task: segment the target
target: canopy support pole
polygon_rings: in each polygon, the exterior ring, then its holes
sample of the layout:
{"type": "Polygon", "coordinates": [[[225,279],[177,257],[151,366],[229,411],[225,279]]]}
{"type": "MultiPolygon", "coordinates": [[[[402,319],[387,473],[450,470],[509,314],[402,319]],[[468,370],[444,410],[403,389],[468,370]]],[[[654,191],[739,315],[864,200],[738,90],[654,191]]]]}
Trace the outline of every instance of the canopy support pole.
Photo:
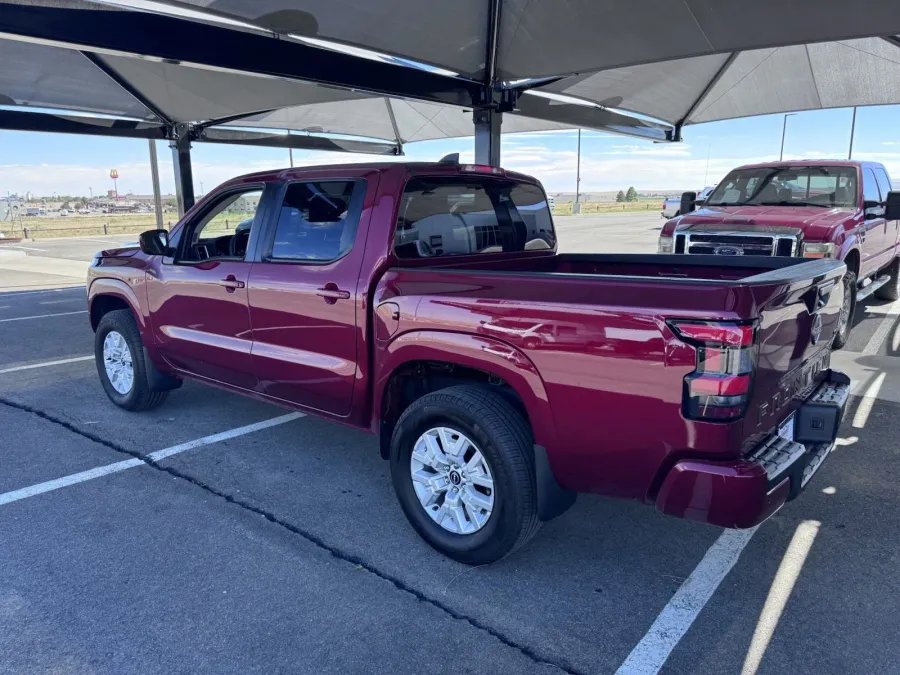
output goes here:
{"type": "MultiPolygon", "coordinates": [[[[498,48],[501,0],[490,0],[488,22],[486,29],[486,38],[485,70],[483,78],[484,88],[482,106],[473,110],[473,120],[475,128],[475,163],[499,167],[501,156],[501,135],[502,111],[511,110],[514,106],[503,100],[502,88],[497,81],[496,74],[497,52],[498,48]]],[[[513,92],[511,101],[515,101],[517,94],[513,92]]]]}
{"type": "Polygon", "coordinates": [[[163,213],[160,186],[159,175],[157,152],[154,140],[148,139],[150,159],[151,176],[153,192],[154,206],[156,217],[156,225],[157,229],[163,229],[163,213]]]}
{"type": "Polygon", "coordinates": [[[191,129],[189,124],[179,123],[171,127],[170,144],[173,155],[173,162],[175,177],[176,194],[179,219],[194,205],[195,200],[190,150],[191,146],[191,129]]]}
{"type": "Polygon", "coordinates": [[[473,120],[475,128],[475,160],[476,164],[495,166],[500,166],[500,155],[501,135],[502,113],[493,109],[478,109],[473,112],[473,120]]]}

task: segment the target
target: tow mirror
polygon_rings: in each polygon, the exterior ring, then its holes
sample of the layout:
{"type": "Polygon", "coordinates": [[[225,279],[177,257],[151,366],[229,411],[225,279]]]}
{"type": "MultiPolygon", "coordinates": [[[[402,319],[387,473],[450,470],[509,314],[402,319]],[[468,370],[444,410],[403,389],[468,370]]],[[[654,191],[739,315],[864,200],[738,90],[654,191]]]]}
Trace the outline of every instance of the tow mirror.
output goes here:
{"type": "Polygon", "coordinates": [[[141,251],[149,255],[169,256],[173,254],[169,246],[169,235],[168,231],[159,229],[145,231],[139,235],[139,242],[141,251]]]}
{"type": "Polygon", "coordinates": [[[694,192],[684,192],[681,197],[680,208],[680,213],[683,215],[694,211],[696,206],[696,198],[697,194],[694,192]]]}
{"type": "Polygon", "coordinates": [[[888,220],[900,220],[900,192],[892,192],[894,191],[888,193],[885,204],[885,218],[888,220]]]}

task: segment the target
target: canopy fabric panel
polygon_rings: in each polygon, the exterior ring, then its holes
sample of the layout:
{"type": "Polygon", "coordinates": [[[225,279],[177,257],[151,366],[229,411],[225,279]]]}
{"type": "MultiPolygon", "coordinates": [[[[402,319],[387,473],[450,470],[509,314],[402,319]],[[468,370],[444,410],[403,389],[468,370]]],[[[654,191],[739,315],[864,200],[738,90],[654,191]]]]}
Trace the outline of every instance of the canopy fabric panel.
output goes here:
{"type": "Polygon", "coordinates": [[[104,55],[101,59],[173,121],[188,122],[211,120],[306,103],[360,99],[362,94],[295,81],[214,70],[177,64],[118,56],[104,55]]]}
{"type": "MultiPolygon", "coordinates": [[[[572,75],[633,65],[714,54],[900,33],[900,14],[895,3],[882,0],[819,0],[815,2],[785,2],[781,0],[632,0],[627,3],[592,0],[500,0],[497,64],[498,75],[505,80],[572,75]]],[[[173,7],[188,7],[244,22],[284,35],[297,35],[339,42],[436,66],[482,80],[486,58],[491,0],[457,0],[450,2],[411,0],[162,0],[173,7]]]]}
{"type": "Polygon", "coordinates": [[[867,38],[745,51],[732,54],[713,55],[614,69],[579,77],[563,79],[541,89],[579,97],[599,104],[649,116],[672,123],[691,124],[758,115],[815,109],[900,103],[900,40],[867,38]]]}
{"type": "MultiPolygon", "coordinates": [[[[472,110],[448,106],[380,97],[351,101],[301,105],[230,122],[231,126],[253,127],[363,136],[394,140],[401,143],[470,136],[473,132],[472,110]]],[[[572,126],[550,120],[536,119],[514,114],[508,114],[503,117],[502,132],[507,133],[574,128],[572,126]]]]}
{"type": "Polygon", "coordinates": [[[485,64],[489,0],[454,0],[450,2],[422,2],[418,0],[302,0],[176,0],[167,4],[201,8],[214,14],[243,21],[285,35],[293,35],[354,45],[378,52],[409,58],[469,76],[479,74],[485,64]]]}
{"type": "Polygon", "coordinates": [[[0,105],[36,107],[106,114],[141,119],[153,119],[154,115],[119,86],[78,51],[9,40],[0,40],[0,105]]]}
{"type": "Polygon", "coordinates": [[[900,104],[900,47],[880,39],[867,39],[796,46],[740,53],[700,103],[687,122],[696,123],[762,114],[863,105],[900,104]]]}
{"type": "Polygon", "coordinates": [[[568,0],[564,3],[523,0],[502,0],[499,64],[500,75],[508,79],[573,74],[709,54],[900,33],[900,13],[895,2],[880,0],[820,0],[804,2],[786,2],[782,0],[631,0],[627,3],[599,2],[595,0],[568,0]]]}

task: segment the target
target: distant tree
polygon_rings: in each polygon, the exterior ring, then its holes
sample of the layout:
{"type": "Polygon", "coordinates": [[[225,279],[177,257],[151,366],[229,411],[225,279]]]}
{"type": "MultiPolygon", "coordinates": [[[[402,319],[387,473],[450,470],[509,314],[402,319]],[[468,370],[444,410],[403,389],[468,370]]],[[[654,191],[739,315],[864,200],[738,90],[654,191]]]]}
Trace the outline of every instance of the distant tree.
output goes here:
{"type": "Polygon", "coordinates": [[[633,186],[629,187],[625,196],[625,201],[630,202],[637,201],[638,197],[637,192],[633,186]]]}
{"type": "Polygon", "coordinates": [[[616,202],[620,203],[626,201],[626,197],[624,192],[621,190],[617,192],[616,198],[616,202]]]}
{"type": "Polygon", "coordinates": [[[72,208],[69,202],[70,201],[65,201],[61,206],[60,208],[63,210],[68,210],[72,208]]]}

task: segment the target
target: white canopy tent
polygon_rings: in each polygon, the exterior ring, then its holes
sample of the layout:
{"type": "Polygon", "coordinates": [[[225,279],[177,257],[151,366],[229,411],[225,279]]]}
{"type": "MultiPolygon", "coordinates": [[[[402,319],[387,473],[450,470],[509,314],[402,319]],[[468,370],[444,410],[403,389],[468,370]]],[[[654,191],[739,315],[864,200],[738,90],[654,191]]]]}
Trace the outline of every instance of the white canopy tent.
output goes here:
{"type": "Polygon", "coordinates": [[[633,0],[629,3],[593,0],[458,0],[452,2],[401,0],[0,0],[0,63],[15,65],[0,71],[0,128],[68,130],[90,126],[88,133],[159,134],[175,144],[178,167],[189,172],[189,143],[202,140],[366,151],[365,141],[314,134],[349,134],[379,139],[367,151],[394,153],[404,142],[467,135],[475,129],[477,161],[498,164],[500,130],[519,131],[581,127],[609,130],[655,140],[679,140],[685,124],[792,110],[900,102],[900,14],[889,0],[819,0],[815,3],[778,0],[633,0]],[[31,123],[22,112],[34,106],[112,115],[117,121],[56,115],[31,123]],[[234,126],[308,132],[303,135],[249,133],[234,126]]]}

